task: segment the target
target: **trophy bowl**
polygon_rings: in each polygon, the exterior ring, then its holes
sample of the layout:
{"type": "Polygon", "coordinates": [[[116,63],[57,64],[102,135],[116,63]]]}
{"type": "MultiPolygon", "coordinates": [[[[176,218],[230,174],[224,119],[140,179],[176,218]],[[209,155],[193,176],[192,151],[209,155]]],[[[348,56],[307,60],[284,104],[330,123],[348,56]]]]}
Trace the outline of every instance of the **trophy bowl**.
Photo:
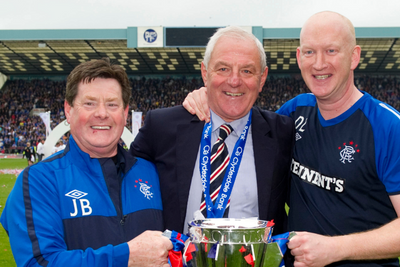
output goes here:
{"type": "Polygon", "coordinates": [[[242,219],[222,218],[220,219],[212,219],[196,220],[189,222],[189,233],[190,237],[185,248],[184,259],[187,266],[211,267],[218,267],[249,266],[261,267],[268,266],[265,257],[268,241],[271,237],[272,231],[272,227],[267,226],[268,222],[256,219],[242,219]]]}

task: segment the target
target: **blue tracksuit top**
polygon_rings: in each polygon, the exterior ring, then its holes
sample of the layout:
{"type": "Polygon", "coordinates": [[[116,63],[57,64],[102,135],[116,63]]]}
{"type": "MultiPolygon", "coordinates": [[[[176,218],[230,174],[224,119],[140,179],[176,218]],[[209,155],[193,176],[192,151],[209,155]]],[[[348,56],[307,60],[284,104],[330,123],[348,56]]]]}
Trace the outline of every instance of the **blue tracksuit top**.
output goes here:
{"type": "Polygon", "coordinates": [[[10,238],[10,242],[14,257],[18,266],[127,266],[129,255],[129,248],[126,242],[132,239],[146,230],[163,230],[162,207],[158,176],[154,165],[146,160],[132,156],[119,145],[116,165],[111,158],[96,159],[81,151],[71,135],[71,137],[66,149],[41,162],[26,168],[19,176],[8,199],[0,220],[10,238]]]}

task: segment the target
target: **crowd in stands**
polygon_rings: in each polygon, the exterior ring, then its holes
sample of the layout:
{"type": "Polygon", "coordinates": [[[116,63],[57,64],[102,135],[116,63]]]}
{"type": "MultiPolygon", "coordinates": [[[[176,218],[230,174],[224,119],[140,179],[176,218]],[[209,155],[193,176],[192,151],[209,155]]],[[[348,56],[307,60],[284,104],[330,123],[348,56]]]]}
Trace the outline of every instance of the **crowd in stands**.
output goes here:
{"type": "MultiPolygon", "coordinates": [[[[51,125],[52,129],[65,119],[64,108],[64,97],[66,81],[56,81],[48,79],[39,79],[29,80],[21,79],[8,81],[0,93],[0,153],[22,153],[28,141],[35,146],[41,138],[45,138],[45,127],[41,118],[32,114],[32,108],[43,108],[51,111],[51,125]]],[[[169,107],[181,104],[188,93],[204,85],[200,76],[190,78],[182,77],[178,78],[168,77],[147,78],[143,77],[130,79],[132,87],[132,99],[130,105],[131,110],[140,111],[145,115],[148,110],[169,107]]],[[[269,76],[267,81],[256,103],[260,108],[275,111],[285,102],[301,93],[310,92],[299,74],[288,76],[269,76]]],[[[400,111],[400,76],[372,76],[359,74],[354,78],[358,88],[391,105],[400,111]]],[[[131,114],[129,114],[126,125],[131,125],[131,114]]],[[[69,138],[66,134],[64,141],[69,138]]]]}

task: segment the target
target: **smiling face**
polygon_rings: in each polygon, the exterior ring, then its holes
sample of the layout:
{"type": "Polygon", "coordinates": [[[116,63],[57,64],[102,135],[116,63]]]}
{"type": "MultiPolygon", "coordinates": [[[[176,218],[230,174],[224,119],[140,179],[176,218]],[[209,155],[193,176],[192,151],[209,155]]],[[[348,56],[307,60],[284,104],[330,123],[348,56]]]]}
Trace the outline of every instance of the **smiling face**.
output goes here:
{"type": "Polygon", "coordinates": [[[64,105],[66,117],[71,129],[71,133],[81,150],[87,153],[93,158],[113,157],[117,152],[117,145],[123,131],[128,113],[129,105],[124,110],[120,83],[113,79],[96,78],[89,83],[80,82],[78,86],[78,92],[73,102],[73,106],[70,106],[66,100],[64,105]]]}
{"type": "Polygon", "coordinates": [[[208,69],[202,62],[201,70],[204,83],[207,88],[208,102],[211,109],[226,122],[230,122],[243,117],[249,112],[261,91],[267,77],[268,69],[261,69],[259,52],[253,40],[246,40],[228,36],[223,36],[216,43],[208,63],[208,69]]]}
{"type": "Polygon", "coordinates": [[[308,87],[319,100],[329,99],[335,101],[339,99],[354,87],[353,70],[357,67],[360,57],[360,47],[355,44],[354,28],[348,20],[337,13],[329,12],[323,12],[315,15],[310,18],[303,27],[300,36],[300,46],[297,50],[297,60],[304,80],[308,87]]]}

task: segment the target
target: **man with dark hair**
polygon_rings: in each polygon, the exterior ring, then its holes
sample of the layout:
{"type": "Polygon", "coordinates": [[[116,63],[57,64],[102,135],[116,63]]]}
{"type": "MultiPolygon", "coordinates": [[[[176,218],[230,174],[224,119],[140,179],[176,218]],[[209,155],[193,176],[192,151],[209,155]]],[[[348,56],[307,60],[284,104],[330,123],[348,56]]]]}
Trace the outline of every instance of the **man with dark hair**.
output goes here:
{"type": "Polygon", "coordinates": [[[121,89],[123,105],[124,110],[128,106],[131,96],[131,89],[129,81],[125,71],[118,65],[112,64],[108,58],[105,58],[101,60],[90,61],[90,63],[78,65],[71,73],[68,77],[67,81],[65,99],[70,106],[73,106],[74,99],[78,93],[79,85],[82,83],[89,83],[93,80],[97,78],[109,79],[113,79],[117,81],[121,89]],[[88,65],[91,64],[88,69],[88,65]]]}
{"type": "Polygon", "coordinates": [[[108,60],[95,60],[81,64],[72,71],[67,80],[67,92],[64,107],[71,134],[67,147],[61,152],[24,170],[19,176],[9,197],[0,221],[9,235],[13,253],[18,266],[168,266],[168,250],[172,248],[172,243],[158,231],[163,230],[162,209],[158,176],[153,164],[145,160],[133,157],[118,144],[125,125],[129,109],[130,88],[128,78],[125,72],[120,66],[111,64],[108,60]]]}

